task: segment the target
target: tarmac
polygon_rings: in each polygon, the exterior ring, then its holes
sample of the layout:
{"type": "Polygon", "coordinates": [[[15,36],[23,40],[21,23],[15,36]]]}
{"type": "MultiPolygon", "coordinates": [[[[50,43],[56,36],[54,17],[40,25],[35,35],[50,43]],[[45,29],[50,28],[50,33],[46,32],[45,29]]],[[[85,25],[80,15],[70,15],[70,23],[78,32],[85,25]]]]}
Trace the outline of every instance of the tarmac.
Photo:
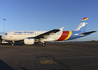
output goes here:
{"type": "Polygon", "coordinates": [[[98,42],[48,42],[46,46],[47,47],[43,47],[39,44],[32,45],[30,46],[18,43],[17,42],[14,46],[8,45],[0,45],[0,70],[98,70],[98,42]]]}

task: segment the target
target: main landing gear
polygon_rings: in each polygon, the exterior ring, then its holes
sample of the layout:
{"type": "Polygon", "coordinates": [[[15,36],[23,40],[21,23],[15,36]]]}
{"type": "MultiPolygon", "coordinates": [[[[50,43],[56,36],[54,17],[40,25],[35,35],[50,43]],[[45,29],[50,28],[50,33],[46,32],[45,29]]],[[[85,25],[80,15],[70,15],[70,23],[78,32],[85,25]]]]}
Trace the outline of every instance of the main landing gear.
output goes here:
{"type": "Polygon", "coordinates": [[[45,47],[46,45],[46,43],[42,43],[42,46],[45,47]]]}
{"type": "Polygon", "coordinates": [[[39,41],[41,42],[43,47],[47,46],[46,45],[45,41],[43,39],[39,41]]]}
{"type": "Polygon", "coordinates": [[[13,47],[15,42],[13,41],[12,41],[12,45],[13,47]]]}

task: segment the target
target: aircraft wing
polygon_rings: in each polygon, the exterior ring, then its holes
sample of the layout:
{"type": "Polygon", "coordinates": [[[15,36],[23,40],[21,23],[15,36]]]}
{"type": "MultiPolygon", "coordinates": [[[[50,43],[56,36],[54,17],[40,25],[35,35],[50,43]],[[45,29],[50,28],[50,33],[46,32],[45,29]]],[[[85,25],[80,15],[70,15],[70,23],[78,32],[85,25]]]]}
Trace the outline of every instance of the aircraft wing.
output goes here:
{"type": "Polygon", "coordinates": [[[30,37],[28,38],[33,38],[37,39],[44,38],[49,35],[53,35],[51,34],[56,33],[59,31],[62,31],[64,27],[63,27],[59,29],[54,29],[41,34],[34,37],[30,37]]]}
{"type": "Polygon", "coordinates": [[[59,31],[61,30],[57,29],[54,29],[49,31],[48,31],[42,34],[36,36],[33,38],[40,39],[38,38],[43,38],[48,35],[50,35],[59,31]]]}
{"type": "Polygon", "coordinates": [[[57,33],[58,31],[62,31],[64,27],[63,27],[59,29],[54,29],[46,32],[42,34],[38,35],[34,37],[36,39],[43,38],[48,35],[52,35],[53,33],[57,33]]]}

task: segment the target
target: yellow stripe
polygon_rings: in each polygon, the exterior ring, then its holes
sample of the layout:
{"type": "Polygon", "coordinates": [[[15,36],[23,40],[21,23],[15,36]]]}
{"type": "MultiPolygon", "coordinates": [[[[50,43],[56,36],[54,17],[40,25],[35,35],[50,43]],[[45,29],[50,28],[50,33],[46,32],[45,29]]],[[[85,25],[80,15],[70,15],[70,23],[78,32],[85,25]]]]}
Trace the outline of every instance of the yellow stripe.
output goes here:
{"type": "Polygon", "coordinates": [[[88,18],[84,19],[82,21],[88,20],[88,18]]]}
{"type": "Polygon", "coordinates": [[[72,31],[69,31],[69,35],[63,40],[68,40],[72,34],[72,31]]]}

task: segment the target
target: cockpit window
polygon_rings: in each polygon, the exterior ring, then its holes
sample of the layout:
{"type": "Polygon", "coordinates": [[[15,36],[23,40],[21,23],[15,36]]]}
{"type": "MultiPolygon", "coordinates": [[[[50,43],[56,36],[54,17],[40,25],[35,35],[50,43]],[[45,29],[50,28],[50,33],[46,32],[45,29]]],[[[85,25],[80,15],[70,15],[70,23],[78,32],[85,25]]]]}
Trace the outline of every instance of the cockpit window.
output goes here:
{"type": "Polygon", "coordinates": [[[4,34],[7,35],[7,34],[8,33],[4,34]]]}

